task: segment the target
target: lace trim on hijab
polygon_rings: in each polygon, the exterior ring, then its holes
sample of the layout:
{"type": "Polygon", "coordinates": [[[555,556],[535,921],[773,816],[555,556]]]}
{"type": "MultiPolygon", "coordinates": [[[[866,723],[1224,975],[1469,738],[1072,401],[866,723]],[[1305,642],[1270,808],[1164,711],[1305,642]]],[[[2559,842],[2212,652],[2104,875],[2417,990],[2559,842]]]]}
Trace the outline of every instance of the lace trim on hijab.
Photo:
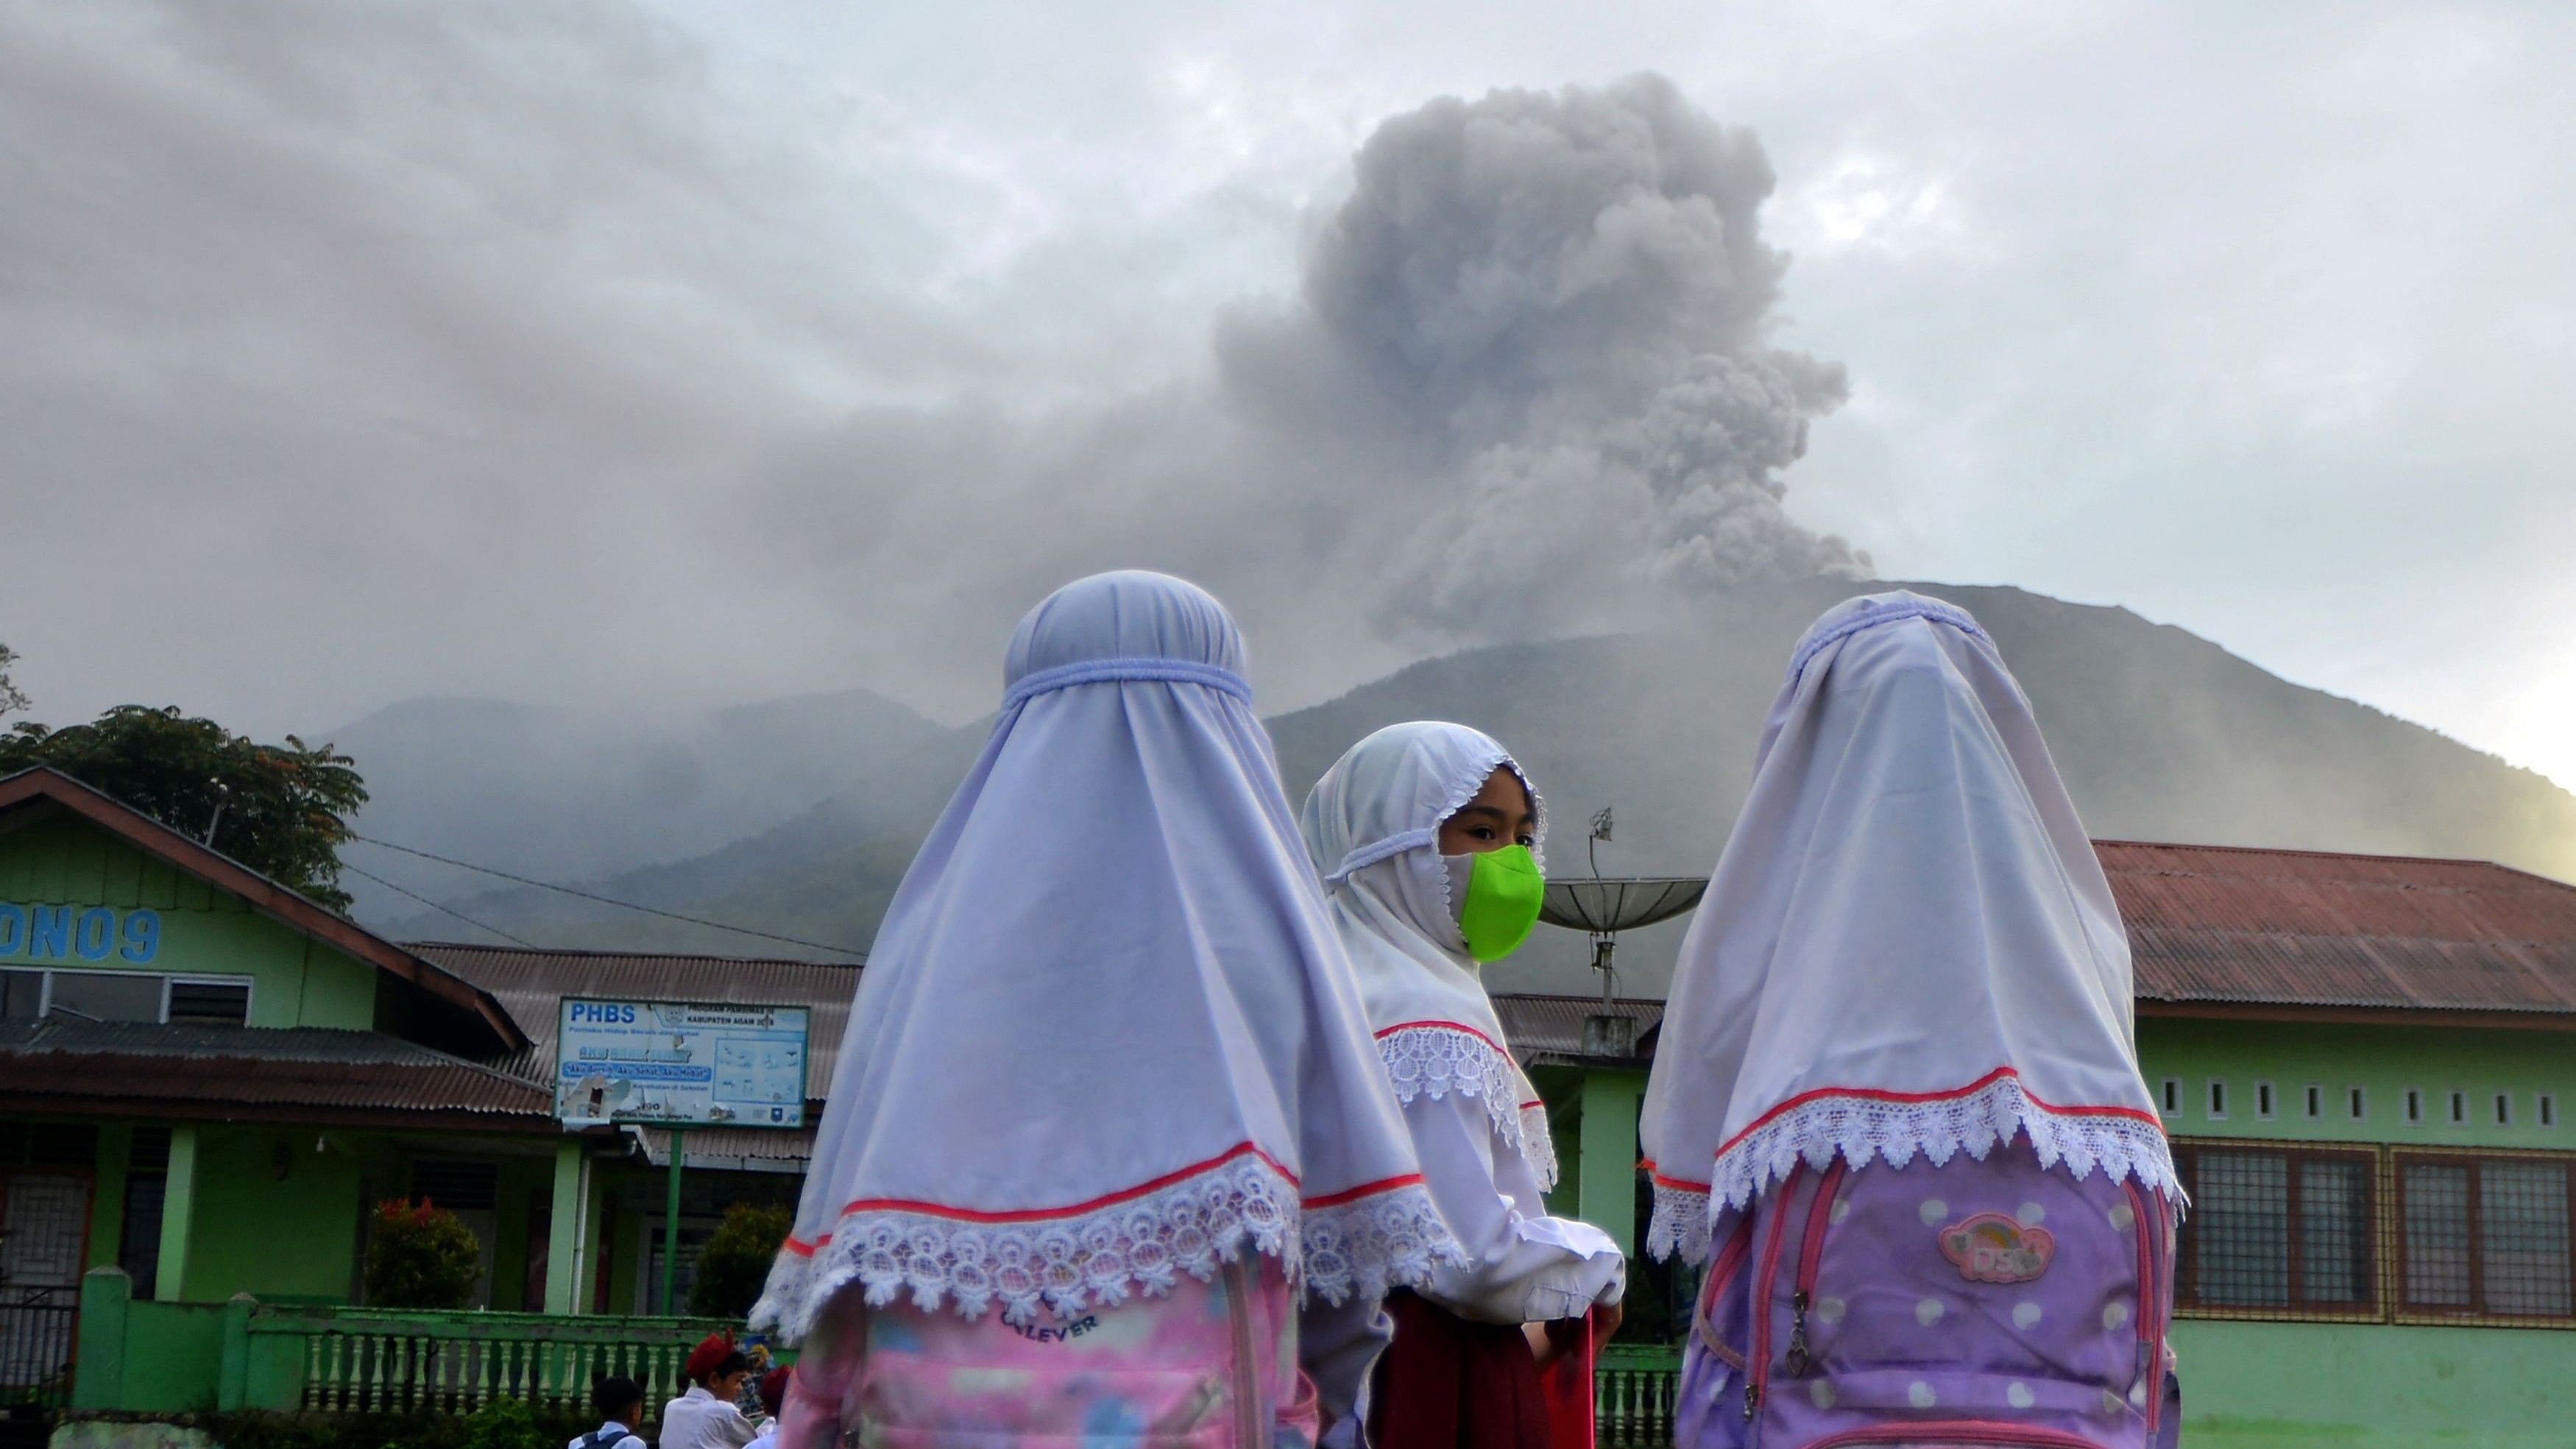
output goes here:
{"type": "Polygon", "coordinates": [[[1428,1281],[1436,1268],[1465,1260],[1419,1177],[1404,1178],[1320,1205],[1302,1205],[1294,1183],[1258,1155],[1246,1152],[1206,1171],[1109,1206],[1044,1221],[991,1223],[905,1208],[864,1206],[842,1215],[828,1239],[808,1252],[793,1243],[779,1255],[749,1322],[755,1327],[775,1325],[790,1342],[802,1339],[829,1298],[855,1282],[870,1306],[883,1306],[906,1294],[925,1313],[948,1303],[963,1317],[977,1318],[998,1304],[1005,1322],[1033,1324],[1042,1306],[1061,1316],[1169,1292],[1183,1271],[1204,1282],[1248,1247],[1275,1257],[1303,1290],[1337,1305],[1356,1293],[1367,1299],[1428,1281]]]}
{"type": "MultiPolygon", "coordinates": [[[[1452,786],[1434,817],[1434,825],[1398,833],[1353,847],[1334,870],[1323,878],[1327,886],[1337,885],[1357,871],[1412,849],[1437,846],[1439,827],[1475,797],[1495,768],[1510,768],[1528,793],[1533,809],[1533,836],[1540,844],[1532,847],[1533,858],[1544,873],[1545,801],[1510,753],[1499,748],[1481,754],[1452,786]]],[[[1447,886],[1444,875],[1442,886],[1444,901],[1454,914],[1456,902],[1446,900],[1447,886]]]]}
{"type": "Polygon", "coordinates": [[[1788,681],[1793,687],[1813,658],[1827,647],[1858,632],[1910,618],[1923,618],[1949,626],[1992,645],[1991,637],[1973,617],[1964,610],[1935,599],[1913,596],[1892,603],[1874,603],[1832,626],[1812,633],[1798,647],[1789,666],[1788,681]]]}
{"type": "Polygon", "coordinates": [[[1436,1101],[1454,1094],[1480,1100],[1497,1135],[1529,1164],[1544,1189],[1556,1186],[1558,1166],[1543,1102],[1524,1102],[1525,1079],[1508,1052],[1472,1026],[1447,1022],[1402,1023],[1379,1031],[1376,1041],[1400,1103],[1408,1104],[1425,1095],[1436,1101]]]}
{"type": "Polygon", "coordinates": [[[1710,1249],[1711,1214],[1720,1207],[1743,1208],[1802,1159],[1820,1169],[1838,1154],[1856,1168],[1880,1159],[1901,1168],[1919,1153],[1938,1166],[1962,1150],[1981,1161],[1995,1145],[2026,1132],[2043,1168],[2060,1166],[2080,1180],[2098,1168],[2115,1177],[2129,1177],[2179,1203],[2185,1201],[2162,1126],[2124,1109],[2053,1108],[2026,1095],[2017,1077],[2005,1069],[1962,1091],[1930,1100],[1901,1101],[1829,1091],[1778,1109],[1738,1136],[1716,1158],[1710,1184],[1699,1184],[1656,1175],[1647,1250],[1659,1259],[1677,1250],[1691,1263],[1705,1263],[1710,1249]]]}
{"type": "Polygon", "coordinates": [[[1218,666],[1190,660],[1155,657],[1132,657],[1082,660],[1033,672],[1010,686],[1001,706],[1004,713],[1035,695],[1084,684],[1114,682],[1151,681],[1201,684],[1234,695],[1248,705],[1252,702],[1251,686],[1241,675],[1218,666]]]}

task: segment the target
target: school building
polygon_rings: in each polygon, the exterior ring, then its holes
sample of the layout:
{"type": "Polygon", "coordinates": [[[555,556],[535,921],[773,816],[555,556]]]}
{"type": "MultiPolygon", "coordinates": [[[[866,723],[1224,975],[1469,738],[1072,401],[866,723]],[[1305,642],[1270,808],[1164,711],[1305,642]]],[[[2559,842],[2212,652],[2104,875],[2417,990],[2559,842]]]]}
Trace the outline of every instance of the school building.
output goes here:
{"type": "MultiPolygon", "coordinates": [[[[168,1411],[271,1401],[337,1406],[317,1367],[262,1369],[261,1335],[318,1334],[358,1313],[367,1217],[381,1198],[425,1195],[465,1216],[485,1245],[484,1308],[431,1327],[453,1337],[550,1311],[539,1337],[572,1337],[566,1316],[658,1314],[668,1135],[650,1128],[563,1130],[553,1114],[554,1031],[567,995],[809,1006],[808,1120],[817,1117],[857,975],[852,965],[388,942],[64,776],[36,770],[0,781],[0,1348],[0,1397],[168,1411]],[[136,1317],[122,1366],[78,1363],[84,1278],[119,1267],[136,1317]]],[[[2189,1444],[2212,1446],[2555,1445],[2576,1441],[2576,1260],[2570,1240],[2576,1140],[2576,888],[2479,862],[2102,842],[2137,960],[2139,1046],[2193,1198],[2177,1272],[2189,1444]]],[[[1595,1221],[1632,1248],[1643,1236],[1635,1120],[1662,1005],[1614,1002],[1621,1030],[1599,1031],[1597,999],[1519,995],[1497,1005],[1549,1106],[1563,1172],[1551,1206],[1595,1221]]],[[[691,1249],[731,1201],[792,1201],[812,1134],[723,1127],[683,1138],[681,1293],[691,1249]]],[[[1675,1341],[1691,1284],[1640,1263],[1628,1318],[1638,1339],[1675,1341]]]]}
{"type": "MultiPolygon", "coordinates": [[[[392,944],[76,781],[39,769],[0,780],[0,1347],[0,1400],[71,1401],[84,1273],[120,1267],[143,1303],[218,1305],[245,1293],[267,1306],[358,1304],[371,1207],[389,1197],[427,1198],[460,1214],[484,1245],[478,1307],[559,1314],[660,1314],[669,1133],[635,1126],[565,1132],[555,1116],[554,1035],[563,996],[807,1006],[813,1012],[808,1094],[828,1078],[856,981],[856,967],[786,961],[392,944]]],[[[677,1297],[685,1304],[692,1251],[733,1201],[793,1203],[812,1132],[730,1127],[693,1130],[684,1139],[677,1297]]],[[[151,1371],[128,1366],[115,1408],[213,1408],[212,1339],[200,1333],[183,1347],[135,1349],[151,1371]]]]}

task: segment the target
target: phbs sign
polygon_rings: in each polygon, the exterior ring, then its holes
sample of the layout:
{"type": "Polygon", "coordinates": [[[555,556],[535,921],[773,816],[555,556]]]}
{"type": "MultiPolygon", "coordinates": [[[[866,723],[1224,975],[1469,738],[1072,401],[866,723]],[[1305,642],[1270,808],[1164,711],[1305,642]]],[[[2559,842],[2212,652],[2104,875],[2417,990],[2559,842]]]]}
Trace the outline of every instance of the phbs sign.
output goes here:
{"type": "Polygon", "coordinates": [[[612,1122],[664,1125],[798,1128],[804,1126],[809,1010],[799,1007],[564,998],[559,1005],[557,1115],[570,1126],[612,1122]]]}

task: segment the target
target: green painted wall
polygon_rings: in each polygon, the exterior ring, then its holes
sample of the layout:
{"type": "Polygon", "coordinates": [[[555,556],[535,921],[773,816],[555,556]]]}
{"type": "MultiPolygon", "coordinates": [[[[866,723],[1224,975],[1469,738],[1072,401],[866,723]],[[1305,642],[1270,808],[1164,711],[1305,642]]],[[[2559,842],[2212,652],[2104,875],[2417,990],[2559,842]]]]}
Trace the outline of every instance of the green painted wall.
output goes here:
{"type": "Polygon", "coordinates": [[[140,1301],[133,1303],[126,1324],[127,1338],[119,1407],[137,1411],[203,1411],[214,1409],[222,1351],[224,1305],[217,1303],[160,1303],[140,1301]]]}
{"type": "Polygon", "coordinates": [[[56,816],[0,837],[0,903],[106,906],[123,913],[146,907],[160,913],[159,945],[150,962],[136,964],[114,949],[95,962],[75,955],[35,957],[23,932],[15,951],[0,955],[0,967],[38,965],[84,970],[142,970],[160,974],[242,976],[252,978],[251,1025],[276,1027],[301,1025],[366,1029],[375,1026],[378,971],[255,911],[240,899],[198,880],[75,817],[56,816]]]}
{"type": "Polygon", "coordinates": [[[2195,1449],[2410,1449],[2431,1444],[2477,1449],[2561,1449],[2576,1442],[2570,1395],[2576,1392],[2576,1333],[2544,1330],[2334,1325],[2187,1320],[2176,1326],[2174,1342],[2184,1390],[2186,1429],[2183,1442],[2195,1449]]]}
{"type": "Polygon", "coordinates": [[[346,1151],[313,1152],[314,1129],[209,1127],[200,1128],[196,1202],[182,1295],[188,1302],[217,1303],[245,1291],[269,1301],[347,1302],[355,1253],[360,1193],[360,1163],[346,1151]]]}
{"type": "Polygon", "coordinates": [[[2180,1110],[2167,1116],[2169,1131],[2181,1135],[2576,1150],[2576,1132],[2565,1115],[2576,1103],[2576,1033],[2430,1028],[2397,1028],[2150,1019],[2139,1022],[2140,1063],[2152,1092],[2169,1076],[2180,1081],[2180,1110]],[[2257,1083],[2266,1079],[2275,1085],[2275,1113],[2269,1120],[2258,1115],[2257,1083]],[[2536,1096],[2554,1092],[2559,1110],[2555,1126],[2540,1127],[2536,1096]],[[2226,1084],[2227,1117],[2212,1117],[2207,1087],[2214,1078],[2226,1084]],[[2324,1090],[2323,1117],[2304,1117],[2304,1089],[2313,1082],[2324,1090]],[[2423,1092],[2425,1122],[2411,1126],[2405,1119],[2405,1092],[2423,1092]],[[2447,1099],[2454,1089],[2466,1093],[2467,1123],[2450,1122],[2447,1099]],[[2346,1092],[2362,1086],[2367,1116],[2358,1122],[2348,1114],[2346,1092]],[[2495,1124],[2493,1098],[2500,1092],[2511,1096],[2512,1124],[2495,1124]]]}

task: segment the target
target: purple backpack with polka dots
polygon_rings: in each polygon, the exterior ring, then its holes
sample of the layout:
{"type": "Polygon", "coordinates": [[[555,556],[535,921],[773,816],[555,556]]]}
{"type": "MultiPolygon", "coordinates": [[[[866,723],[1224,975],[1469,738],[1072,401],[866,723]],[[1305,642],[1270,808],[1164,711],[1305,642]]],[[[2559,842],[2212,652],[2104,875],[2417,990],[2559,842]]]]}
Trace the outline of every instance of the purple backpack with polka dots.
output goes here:
{"type": "Polygon", "coordinates": [[[1977,1160],[1960,1153],[1942,1164],[1799,1166],[1742,1212],[1720,1219],[1685,1358],[1676,1436],[1683,1449],[1823,1449],[1829,1446],[1904,1445],[1928,1449],[2158,1449],[2178,1443],[2180,1400],[2166,1339],[2170,1318],[2174,1211],[2156,1190],[2097,1171],[2081,1179],[2040,1165],[2024,1137],[1977,1160]]]}

